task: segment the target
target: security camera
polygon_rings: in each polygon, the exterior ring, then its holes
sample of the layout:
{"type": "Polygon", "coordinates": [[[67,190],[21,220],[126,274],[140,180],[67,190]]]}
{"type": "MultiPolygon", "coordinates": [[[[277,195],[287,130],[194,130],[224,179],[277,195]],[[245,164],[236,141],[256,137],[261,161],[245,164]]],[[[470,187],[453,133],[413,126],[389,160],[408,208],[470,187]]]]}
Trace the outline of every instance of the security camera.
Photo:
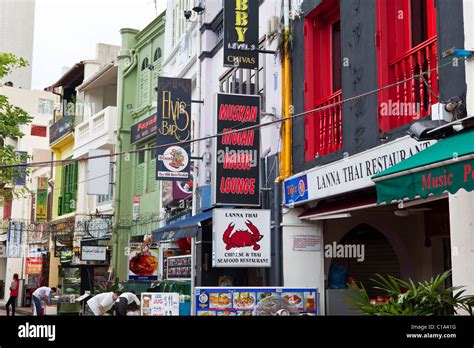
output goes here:
{"type": "Polygon", "coordinates": [[[192,15],[192,11],[188,10],[184,10],[184,15],[187,21],[188,20],[190,19],[192,15]]]}

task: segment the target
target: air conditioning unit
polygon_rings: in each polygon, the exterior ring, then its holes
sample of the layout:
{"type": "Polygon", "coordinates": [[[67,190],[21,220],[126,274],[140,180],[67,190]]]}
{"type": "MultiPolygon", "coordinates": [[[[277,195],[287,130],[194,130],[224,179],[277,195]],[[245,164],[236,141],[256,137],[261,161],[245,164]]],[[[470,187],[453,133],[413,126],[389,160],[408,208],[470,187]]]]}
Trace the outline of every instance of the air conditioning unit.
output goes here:
{"type": "Polygon", "coordinates": [[[452,118],[452,113],[448,112],[445,107],[446,104],[438,103],[431,105],[431,117],[433,121],[442,121],[451,122],[453,117],[452,118]]]}
{"type": "Polygon", "coordinates": [[[267,36],[271,36],[278,32],[279,22],[279,21],[278,17],[274,16],[271,16],[267,21],[267,36]]]}

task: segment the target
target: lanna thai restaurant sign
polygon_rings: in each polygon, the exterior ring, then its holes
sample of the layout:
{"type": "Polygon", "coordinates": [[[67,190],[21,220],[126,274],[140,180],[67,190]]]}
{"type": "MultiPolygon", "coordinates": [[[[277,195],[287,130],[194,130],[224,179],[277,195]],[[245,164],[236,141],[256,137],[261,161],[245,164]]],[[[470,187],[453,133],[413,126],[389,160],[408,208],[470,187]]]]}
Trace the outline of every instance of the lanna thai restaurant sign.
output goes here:
{"type": "Polygon", "coordinates": [[[389,203],[402,200],[420,198],[425,198],[431,195],[439,196],[445,192],[456,193],[460,188],[469,191],[474,190],[474,130],[469,130],[440,141],[431,147],[387,170],[373,177],[376,186],[378,203],[389,203]]]}
{"type": "Polygon", "coordinates": [[[303,173],[300,173],[291,178],[287,179],[284,184],[286,205],[298,205],[307,202],[374,186],[372,179],[373,176],[406,160],[432,146],[436,141],[427,141],[419,142],[407,136],[391,142],[323,166],[315,168],[303,173]],[[306,190],[300,189],[301,185],[297,185],[301,180],[305,175],[306,190]],[[299,199],[292,199],[295,195],[299,199]],[[286,193],[294,193],[291,195],[286,193]]]}
{"type": "Polygon", "coordinates": [[[271,267],[271,233],[270,210],[250,209],[213,209],[213,245],[212,262],[214,267],[271,267]]]}

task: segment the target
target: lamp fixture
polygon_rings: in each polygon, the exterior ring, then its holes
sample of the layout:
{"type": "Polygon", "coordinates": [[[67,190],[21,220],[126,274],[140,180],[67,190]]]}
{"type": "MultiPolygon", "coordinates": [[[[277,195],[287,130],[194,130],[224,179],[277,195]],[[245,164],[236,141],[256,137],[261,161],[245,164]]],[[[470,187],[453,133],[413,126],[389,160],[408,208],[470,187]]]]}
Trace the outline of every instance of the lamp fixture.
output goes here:
{"type": "Polygon", "coordinates": [[[202,0],[197,0],[195,3],[195,5],[192,10],[198,14],[198,15],[202,14],[205,10],[205,8],[204,4],[202,0]]]}

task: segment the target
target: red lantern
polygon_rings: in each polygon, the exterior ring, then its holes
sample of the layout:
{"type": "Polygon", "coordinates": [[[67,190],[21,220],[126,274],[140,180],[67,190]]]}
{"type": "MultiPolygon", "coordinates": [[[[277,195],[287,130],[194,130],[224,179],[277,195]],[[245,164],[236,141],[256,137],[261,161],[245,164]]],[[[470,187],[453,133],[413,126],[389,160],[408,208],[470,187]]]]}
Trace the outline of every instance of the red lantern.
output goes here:
{"type": "Polygon", "coordinates": [[[190,251],[191,244],[188,239],[191,239],[189,238],[181,238],[177,240],[177,244],[180,249],[180,250],[185,251],[190,251]]]}

